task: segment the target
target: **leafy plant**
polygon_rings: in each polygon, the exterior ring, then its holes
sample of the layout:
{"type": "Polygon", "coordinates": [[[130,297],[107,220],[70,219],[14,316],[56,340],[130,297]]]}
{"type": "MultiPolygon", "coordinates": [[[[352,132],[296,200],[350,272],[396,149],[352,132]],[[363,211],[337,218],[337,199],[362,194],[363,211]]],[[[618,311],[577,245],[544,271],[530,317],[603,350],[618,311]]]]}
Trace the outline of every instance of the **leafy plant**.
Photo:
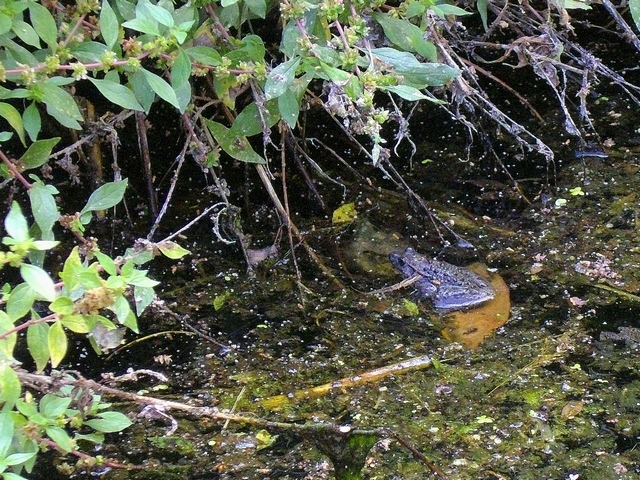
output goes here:
{"type": "MultiPolygon", "coordinates": [[[[137,269],[136,262],[141,258],[134,256],[115,260],[100,251],[96,245],[88,242],[71,250],[59,275],[61,281],[56,281],[43,267],[27,262],[31,255],[49,250],[59,244],[54,240],[36,240],[31,236],[27,221],[18,203],[14,202],[3,224],[7,235],[1,241],[9,249],[0,253],[0,268],[18,268],[23,282],[16,285],[4,284],[1,303],[6,307],[0,312],[0,469],[5,479],[23,478],[10,472],[31,471],[41,445],[54,447],[64,452],[75,451],[77,440],[103,441],[102,433],[119,431],[132,423],[121,413],[108,410],[110,405],[102,402],[100,397],[88,391],[64,387],[37,400],[28,392],[23,392],[23,377],[14,356],[19,332],[25,331],[28,350],[36,365],[36,370],[41,372],[49,365],[54,368],[61,363],[67,352],[69,333],[86,334],[97,353],[117,347],[122,336],[109,337],[107,333],[119,331],[117,324],[138,332],[137,317],[154,298],[153,287],[159,283],[148,278],[145,270],[137,269]],[[79,433],[84,426],[93,429],[96,433],[79,433]],[[130,294],[136,311],[130,307],[130,294]],[[50,312],[42,317],[39,312],[50,312]]],[[[124,193],[126,181],[105,184],[94,192],[81,212],[75,215],[70,228],[81,231],[90,220],[90,212],[107,208],[119,203],[124,193]]],[[[35,183],[30,191],[31,207],[46,203],[51,191],[35,183]],[[31,193],[39,188],[43,190],[37,196],[31,193]]],[[[53,226],[42,208],[36,217],[36,227],[53,226]]],[[[176,251],[181,255],[188,252],[165,242],[160,249],[177,258],[176,251]]],[[[54,207],[48,214],[58,212],[54,207]]]]}

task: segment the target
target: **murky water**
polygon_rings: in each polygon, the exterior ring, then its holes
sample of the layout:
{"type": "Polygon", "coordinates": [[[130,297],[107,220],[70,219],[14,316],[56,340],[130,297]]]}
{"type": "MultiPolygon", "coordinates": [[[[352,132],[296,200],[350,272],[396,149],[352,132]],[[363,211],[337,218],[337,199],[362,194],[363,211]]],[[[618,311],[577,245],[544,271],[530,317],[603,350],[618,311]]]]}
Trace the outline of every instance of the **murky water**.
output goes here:
{"type": "MultiPolygon", "coordinates": [[[[435,468],[450,479],[639,478],[640,454],[635,445],[640,434],[639,342],[633,342],[633,331],[617,327],[639,328],[638,203],[640,160],[620,146],[617,156],[567,161],[558,175],[556,189],[528,205],[516,195],[508,199],[498,196],[499,186],[478,180],[472,195],[464,182],[440,195],[426,179],[420,192],[477,250],[443,249],[436,234],[415,218],[398,195],[363,190],[355,198],[360,220],[351,225],[316,224],[308,239],[328,268],[350,288],[340,292],[299,247],[296,251],[303,272],[302,285],[296,284],[291,254],[284,243],[278,261],[259,266],[255,279],[246,276],[239,253],[232,248],[198,242],[188,245],[197,260],[157,274],[165,286],[161,296],[173,312],[188,316],[188,327],[162,312],[146,315],[141,324],[145,334],[166,333],[127,345],[109,361],[114,370],[149,368],[167,375],[167,383],[143,379],[136,387],[156,396],[279,422],[304,423],[330,422],[359,429],[389,428],[406,443],[385,435],[371,449],[364,464],[363,478],[424,479],[435,468]],[[443,338],[454,321],[436,315],[428,302],[417,302],[410,287],[374,297],[365,293],[401,280],[388,263],[387,252],[407,245],[462,265],[479,258],[510,288],[511,314],[505,325],[482,334],[472,350],[443,338]],[[429,358],[423,366],[377,375],[379,370],[417,358],[429,358]],[[600,340],[602,330],[622,336],[600,340]],[[412,454],[407,445],[424,455],[428,463],[412,454]]],[[[103,478],[173,478],[320,479],[333,477],[326,449],[316,448],[324,440],[282,428],[264,429],[232,422],[227,424],[167,411],[169,417],[142,418],[106,446],[102,454],[145,466],[145,470],[111,471],[103,478]],[[178,431],[167,437],[172,417],[178,422],[178,431]]],[[[429,178],[431,165],[418,166],[408,178],[429,178]]],[[[473,320],[462,328],[474,329],[473,320]]],[[[526,192],[533,200],[535,188],[526,192]]]]}

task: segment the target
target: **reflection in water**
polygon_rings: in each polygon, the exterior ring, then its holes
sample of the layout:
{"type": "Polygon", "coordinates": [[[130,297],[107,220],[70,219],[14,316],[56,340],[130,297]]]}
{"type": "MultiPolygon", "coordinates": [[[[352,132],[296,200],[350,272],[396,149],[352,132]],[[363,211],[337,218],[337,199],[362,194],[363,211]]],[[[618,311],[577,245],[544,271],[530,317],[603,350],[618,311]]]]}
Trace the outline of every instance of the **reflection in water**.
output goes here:
{"type": "Polygon", "coordinates": [[[440,332],[447,340],[460,343],[469,348],[473,349],[479,346],[482,341],[494,331],[506,323],[509,317],[510,309],[510,297],[508,287],[502,278],[496,274],[490,275],[483,264],[472,264],[469,269],[488,279],[495,292],[495,297],[481,306],[472,310],[452,312],[445,316],[446,327],[440,332]]]}

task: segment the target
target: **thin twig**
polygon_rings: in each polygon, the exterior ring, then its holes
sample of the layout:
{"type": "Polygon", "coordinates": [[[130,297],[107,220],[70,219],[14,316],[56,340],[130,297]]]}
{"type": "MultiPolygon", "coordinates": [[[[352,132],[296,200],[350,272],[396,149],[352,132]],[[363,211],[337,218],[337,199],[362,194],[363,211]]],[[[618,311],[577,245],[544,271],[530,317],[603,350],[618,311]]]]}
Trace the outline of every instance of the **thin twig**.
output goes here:
{"type": "Polygon", "coordinates": [[[157,193],[153,184],[153,174],[151,166],[151,160],[148,142],[146,116],[143,112],[136,112],[136,123],[138,142],[143,168],[143,175],[146,182],[149,199],[149,204],[152,218],[156,219],[158,215],[157,198],[157,193]]]}
{"type": "MultiPolygon", "coordinates": [[[[154,216],[154,223],[147,236],[147,240],[151,240],[162,219],[167,211],[174,192],[185,157],[189,142],[187,140],[178,158],[178,164],[174,172],[169,189],[159,213],[154,216]]],[[[164,240],[169,240],[180,233],[180,230],[178,232],[167,238],[164,240]]],[[[190,223],[187,228],[191,226],[190,223]]],[[[197,217],[198,220],[201,217],[197,217]]]]}

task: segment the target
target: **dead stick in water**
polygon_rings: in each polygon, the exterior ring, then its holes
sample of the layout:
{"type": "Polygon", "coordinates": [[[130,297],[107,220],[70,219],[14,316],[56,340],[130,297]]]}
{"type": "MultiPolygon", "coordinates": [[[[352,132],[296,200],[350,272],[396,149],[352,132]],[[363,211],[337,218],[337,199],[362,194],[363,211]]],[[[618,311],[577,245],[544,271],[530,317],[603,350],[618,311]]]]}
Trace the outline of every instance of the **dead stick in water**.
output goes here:
{"type": "Polygon", "coordinates": [[[430,356],[425,355],[382,367],[359,374],[307,389],[303,389],[287,394],[272,396],[257,402],[260,407],[271,409],[279,407],[303,399],[317,397],[324,395],[335,389],[341,389],[378,381],[390,375],[400,375],[412,371],[420,370],[428,367],[432,365],[432,360],[430,356]]]}

